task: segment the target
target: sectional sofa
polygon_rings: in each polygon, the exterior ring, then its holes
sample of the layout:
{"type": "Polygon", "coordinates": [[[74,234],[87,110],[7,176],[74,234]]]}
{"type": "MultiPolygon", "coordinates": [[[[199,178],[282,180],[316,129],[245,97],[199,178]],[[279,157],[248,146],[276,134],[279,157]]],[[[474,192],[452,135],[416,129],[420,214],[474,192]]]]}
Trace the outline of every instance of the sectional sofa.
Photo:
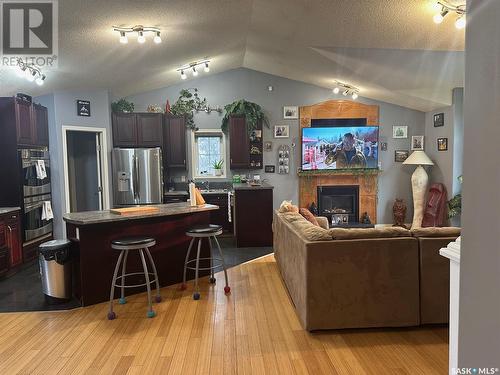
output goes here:
{"type": "Polygon", "coordinates": [[[274,213],[273,228],[275,258],[282,277],[303,327],[309,331],[326,329],[415,326],[423,324],[447,323],[449,303],[449,264],[438,253],[439,249],[457,238],[460,233],[460,228],[428,228],[412,231],[402,228],[390,227],[378,229],[329,229],[326,218],[318,218],[319,227],[312,224],[297,213],[274,213]]]}

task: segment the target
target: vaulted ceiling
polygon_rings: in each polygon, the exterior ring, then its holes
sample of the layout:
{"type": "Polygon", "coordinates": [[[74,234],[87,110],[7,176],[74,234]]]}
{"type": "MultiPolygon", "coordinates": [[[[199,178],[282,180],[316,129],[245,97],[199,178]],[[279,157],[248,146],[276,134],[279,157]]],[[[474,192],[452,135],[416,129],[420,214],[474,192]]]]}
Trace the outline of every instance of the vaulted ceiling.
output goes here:
{"type": "Polygon", "coordinates": [[[63,89],[109,89],[115,96],[123,96],[178,83],[180,78],[176,68],[185,63],[208,56],[212,59],[211,74],[239,67],[244,67],[325,87],[332,88],[336,79],[359,86],[363,96],[425,111],[451,104],[451,88],[463,86],[464,64],[464,31],[455,29],[452,17],[447,17],[441,26],[432,22],[433,13],[428,0],[170,0],[135,1],[131,0],[59,0],[59,64],[57,69],[47,72],[46,85],[39,87],[15,75],[11,69],[0,68],[0,95],[8,95],[21,91],[36,95],[63,89]],[[119,43],[117,33],[111,31],[111,25],[132,25],[137,24],[161,27],[163,43],[155,46],[150,39],[142,46],[132,37],[126,46],[119,43]]]}

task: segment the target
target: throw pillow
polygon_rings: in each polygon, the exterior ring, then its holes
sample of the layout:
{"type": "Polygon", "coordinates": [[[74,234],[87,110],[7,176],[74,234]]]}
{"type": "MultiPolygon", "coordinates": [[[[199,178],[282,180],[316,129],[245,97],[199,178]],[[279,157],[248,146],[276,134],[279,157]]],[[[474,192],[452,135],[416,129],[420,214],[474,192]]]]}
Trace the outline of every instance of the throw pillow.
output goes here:
{"type": "Polygon", "coordinates": [[[292,204],[292,201],[290,201],[284,200],[281,204],[279,209],[278,211],[279,213],[294,212],[298,213],[299,211],[298,207],[292,204]]]}
{"type": "Polygon", "coordinates": [[[305,219],[311,223],[316,226],[320,226],[315,216],[306,208],[301,208],[300,207],[299,212],[305,219]]]}

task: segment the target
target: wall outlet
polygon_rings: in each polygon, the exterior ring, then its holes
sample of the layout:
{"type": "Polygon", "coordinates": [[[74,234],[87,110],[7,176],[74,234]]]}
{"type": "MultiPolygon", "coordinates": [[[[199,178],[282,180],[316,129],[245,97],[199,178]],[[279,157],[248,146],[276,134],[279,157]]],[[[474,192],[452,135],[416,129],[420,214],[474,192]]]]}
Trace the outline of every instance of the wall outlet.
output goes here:
{"type": "Polygon", "coordinates": [[[186,176],[182,175],[181,178],[181,182],[186,182],[186,176]]]}

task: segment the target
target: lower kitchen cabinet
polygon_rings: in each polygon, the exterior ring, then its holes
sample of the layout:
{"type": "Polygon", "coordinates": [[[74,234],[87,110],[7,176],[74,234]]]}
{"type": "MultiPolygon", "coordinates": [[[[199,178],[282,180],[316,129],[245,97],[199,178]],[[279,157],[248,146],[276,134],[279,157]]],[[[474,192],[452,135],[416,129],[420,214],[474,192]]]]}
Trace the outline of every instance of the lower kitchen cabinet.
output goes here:
{"type": "Polygon", "coordinates": [[[10,269],[9,264],[9,251],[5,246],[4,248],[0,248],[0,276],[2,276],[6,274],[9,270],[10,269]]]}
{"type": "Polygon", "coordinates": [[[23,255],[21,235],[20,211],[15,211],[0,215],[0,275],[4,275],[6,273],[12,268],[19,266],[23,263],[23,255]]]}
{"type": "Polygon", "coordinates": [[[215,194],[211,193],[209,194],[202,194],[204,199],[207,204],[211,204],[219,206],[219,209],[217,210],[210,211],[210,224],[217,224],[222,226],[225,232],[233,232],[233,227],[232,222],[229,221],[228,212],[228,194],[215,194]]]}

